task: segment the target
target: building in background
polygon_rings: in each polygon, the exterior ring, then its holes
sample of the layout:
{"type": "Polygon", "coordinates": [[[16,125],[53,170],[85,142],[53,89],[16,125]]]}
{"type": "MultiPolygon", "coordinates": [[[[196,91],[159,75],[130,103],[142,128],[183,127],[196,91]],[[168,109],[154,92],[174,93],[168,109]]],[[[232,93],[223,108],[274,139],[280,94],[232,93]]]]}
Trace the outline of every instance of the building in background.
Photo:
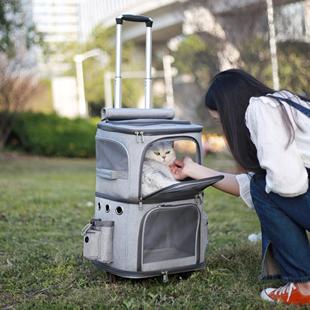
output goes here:
{"type": "MultiPolygon", "coordinates": [[[[99,23],[108,27],[113,25],[116,17],[124,12],[128,13],[151,16],[155,20],[154,27],[154,31],[157,32],[164,29],[167,36],[171,37],[178,32],[178,34],[182,34],[184,30],[184,24],[187,18],[187,11],[194,7],[206,8],[215,18],[226,18],[228,19],[234,15],[242,15],[246,14],[247,10],[251,11],[256,10],[258,14],[266,8],[265,0],[248,0],[240,1],[236,0],[228,1],[224,0],[210,1],[203,2],[198,0],[150,0],[146,1],[142,0],[79,0],[80,6],[80,39],[86,41],[92,31],[99,23]]],[[[309,38],[310,34],[310,22],[309,18],[310,12],[310,1],[290,0],[280,0],[274,2],[276,14],[277,29],[281,40],[285,40],[285,34],[289,40],[294,37],[300,40],[305,40],[309,38]]],[[[136,26],[129,26],[129,30],[124,33],[124,39],[137,39],[142,33],[138,31],[136,26]]],[[[196,20],[197,24],[214,22],[212,20],[196,20]]]]}
{"type": "Polygon", "coordinates": [[[59,45],[66,43],[79,41],[80,33],[79,0],[22,0],[23,7],[28,20],[36,26],[37,31],[42,33],[47,47],[52,53],[48,55],[44,55],[42,47],[35,47],[30,50],[31,59],[35,59],[39,74],[43,77],[51,80],[53,100],[53,105],[54,111],[63,116],[70,117],[74,117],[79,116],[78,110],[77,89],[75,77],[63,77],[64,73],[70,68],[70,64],[66,63],[62,54],[57,52],[59,45]]]}
{"type": "MultiPolygon", "coordinates": [[[[258,30],[267,34],[266,11],[266,0],[219,0],[213,1],[187,0],[55,0],[24,0],[27,5],[29,13],[38,30],[44,34],[46,43],[52,47],[65,42],[86,42],[94,28],[98,25],[110,27],[115,25],[115,17],[123,13],[127,13],[150,16],[154,19],[153,34],[153,57],[160,60],[178,40],[174,40],[193,33],[203,33],[206,40],[210,38],[215,39],[220,42],[221,48],[218,55],[221,70],[236,66],[240,60],[239,47],[258,30]]],[[[279,0],[274,1],[276,17],[278,41],[293,40],[310,42],[310,0],[303,1],[295,0],[279,0]]],[[[61,76],[68,68],[61,54],[56,54],[46,61],[39,52],[39,67],[41,72],[50,77],[61,76]]],[[[143,25],[135,23],[126,23],[123,33],[123,40],[133,40],[138,50],[137,55],[143,55],[144,48],[145,30],[143,25]]],[[[184,108],[194,99],[191,94],[185,101],[186,94],[199,93],[195,90],[187,91],[183,85],[179,85],[179,101],[184,101],[184,108]]],[[[200,98],[200,93],[195,97],[200,98]]],[[[57,87],[62,85],[56,83],[57,87]]],[[[178,81],[183,81],[178,77],[178,81]]]]}
{"type": "MultiPolygon", "coordinates": [[[[37,30],[43,34],[45,43],[53,50],[58,44],[68,42],[75,42],[79,40],[80,21],[79,16],[79,0],[31,0],[30,5],[28,9],[31,13],[33,22],[36,26],[37,30]]],[[[49,76],[62,74],[69,66],[65,64],[62,56],[56,54],[50,57],[50,59],[44,59],[43,55],[41,50],[37,50],[37,53],[40,71],[49,76]]]]}
{"type": "MultiPolygon", "coordinates": [[[[154,20],[153,29],[153,57],[159,59],[165,54],[169,53],[169,49],[176,48],[178,44],[185,36],[197,33],[201,34],[207,44],[217,44],[218,48],[217,56],[220,70],[224,70],[233,67],[237,67],[242,63],[241,51],[246,42],[258,34],[268,37],[268,28],[266,6],[266,0],[214,0],[209,1],[193,0],[112,0],[80,0],[80,25],[81,37],[84,41],[88,39],[93,29],[99,24],[108,27],[115,25],[115,17],[123,13],[127,13],[150,16],[154,20]]],[[[293,40],[309,42],[310,31],[309,24],[309,8],[310,0],[303,1],[297,0],[274,0],[275,16],[277,31],[277,39],[282,41],[293,40]]],[[[176,103],[188,118],[195,109],[195,104],[201,106],[202,90],[197,88],[197,83],[184,76],[178,75],[174,82],[176,103]]],[[[137,49],[140,49],[139,55],[143,55],[144,48],[145,30],[142,24],[135,23],[126,23],[123,32],[123,41],[130,40],[134,42],[137,49]]],[[[192,117],[193,120],[198,121],[192,117]]]]}

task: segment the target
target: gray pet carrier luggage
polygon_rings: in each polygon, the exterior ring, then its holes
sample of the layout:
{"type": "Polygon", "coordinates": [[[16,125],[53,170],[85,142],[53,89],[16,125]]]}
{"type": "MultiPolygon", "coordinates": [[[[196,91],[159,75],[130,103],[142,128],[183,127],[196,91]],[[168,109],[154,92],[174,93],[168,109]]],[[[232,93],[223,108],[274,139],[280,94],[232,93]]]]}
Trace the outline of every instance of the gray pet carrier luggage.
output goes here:
{"type": "Polygon", "coordinates": [[[207,216],[204,212],[203,190],[221,179],[221,176],[198,180],[185,180],[161,189],[143,197],[141,187],[142,170],[145,154],[149,147],[159,141],[173,141],[178,156],[190,155],[196,162],[201,163],[203,158],[201,135],[202,127],[186,121],[174,120],[174,112],[169,109],[151,109],[151,33],[152,21],[149,17],[126,15],[117,18],[115,97],[115,109],[103,110],[102,121],[97,125],[96,142],[96,184],[95,217],[82,231],[84,245],[83,256],[108,273],[127,278],[142,278],[203,269],[205,265],[205,253],[208,241],[208,223],[207,216]],[[121,108],[121,28],[123,21],[145,22],[147,31],[146,43],[145,109],[121,108]]]}

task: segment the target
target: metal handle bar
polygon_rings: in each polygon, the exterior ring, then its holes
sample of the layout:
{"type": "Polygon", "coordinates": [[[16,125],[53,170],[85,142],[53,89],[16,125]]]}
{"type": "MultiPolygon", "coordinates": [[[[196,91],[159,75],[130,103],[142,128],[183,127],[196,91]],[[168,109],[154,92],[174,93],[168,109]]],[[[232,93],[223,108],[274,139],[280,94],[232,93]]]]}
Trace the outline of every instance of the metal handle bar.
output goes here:
{"type": "Polygon", "coordinates": [[[151,31],[153,22],[151,18],[144,16],[132,15],[128,14],[124,14],[116,18],[116,64],[115,77],[114,100],[114,108],[121,108],[122,104],[122,85],[121,68],[122,58],[121,60],[122,52],[122,27],[123,21],[140,22],[144,22],[146,25],[146,60],[145,64],[146,68],[145,77],[145,108],[152,108],[152,77],[151,73],[152,51],[152,33],[151,31]]]}

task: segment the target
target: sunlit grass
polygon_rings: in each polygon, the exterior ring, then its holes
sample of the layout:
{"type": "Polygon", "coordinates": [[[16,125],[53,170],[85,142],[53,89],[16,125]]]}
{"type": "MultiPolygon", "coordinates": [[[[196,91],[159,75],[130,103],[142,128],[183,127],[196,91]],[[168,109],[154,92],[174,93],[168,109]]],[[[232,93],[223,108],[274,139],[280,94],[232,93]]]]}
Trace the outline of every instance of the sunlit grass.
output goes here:
{"type": "MultiPolygon", "coordinates": [[[[114,284],[108,283],[106,275],[82,259],[82,242],[80,234],[81,229],[93,215],[93,206],[89,206],[94,199],[95,181],[95,160],[79,160],[32,158],[25,157],[9,160],[0,160],[0,306],[9,309],[77,309],[81,308],[128,309],[192,309],[270,309],[270,305],[260,301],[259,290],[267,285],[257,280],[260,269],[260,244],[250,244],[247,238],[248,234],[259,231],[259,226],[254,212],[248,209],[240,200],[211,189],[206,190],[206,210],[209,216],[209,247],[207,257],[207,267],[204,271],[193,273],[187,280],[180,280],[178,276],[171,277],[167,284],[163,284],[159,278],[137,281],[122,280],[114,284]]],[[[219,158],[212,156],[207,159],[207,165],[224,169],[234,167],[227,156],[219,158]]]]}

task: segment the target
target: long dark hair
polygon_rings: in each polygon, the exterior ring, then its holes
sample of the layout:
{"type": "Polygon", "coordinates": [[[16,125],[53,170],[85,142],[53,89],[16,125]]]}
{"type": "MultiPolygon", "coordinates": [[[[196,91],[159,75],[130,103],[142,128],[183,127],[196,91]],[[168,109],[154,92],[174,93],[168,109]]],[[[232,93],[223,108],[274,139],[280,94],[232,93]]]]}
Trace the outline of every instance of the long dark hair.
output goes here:
{"type": "MultiPolygon", "coordinates": [[[[248,107],[250,98],[262,96],[273,93],[275,91],[256,79],[252,76],[244,71],[239,69],[230,69],[219,73],[214,77],[206,94],[205,103],[208,109],[219,112],[220,119],[227,142],[232,154],[239,165],[246,170],[256,172],[261,170],[257,155],[257,150],[250,138],[250,133],[245,123],[245,113],[248,107]]],[[[283,122],[290,135],[289,144],[294,134],[294,129],[287,113],[283,105],[281,105],[283,122]]]]}

